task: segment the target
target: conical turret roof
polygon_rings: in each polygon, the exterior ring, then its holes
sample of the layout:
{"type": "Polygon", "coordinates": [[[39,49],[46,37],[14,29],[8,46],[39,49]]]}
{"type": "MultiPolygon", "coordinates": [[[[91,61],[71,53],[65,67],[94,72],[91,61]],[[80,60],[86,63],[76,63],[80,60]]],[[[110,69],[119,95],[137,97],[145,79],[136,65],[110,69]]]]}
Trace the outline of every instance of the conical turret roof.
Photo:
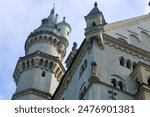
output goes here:
{"type": "Polygon", "coordinates": [[[95,2],[94,7],[87,16],[93,15],[98,13],[102,13],[101,12],[98,8],[97,6],[98,6],[97,2],[95,2]]]}

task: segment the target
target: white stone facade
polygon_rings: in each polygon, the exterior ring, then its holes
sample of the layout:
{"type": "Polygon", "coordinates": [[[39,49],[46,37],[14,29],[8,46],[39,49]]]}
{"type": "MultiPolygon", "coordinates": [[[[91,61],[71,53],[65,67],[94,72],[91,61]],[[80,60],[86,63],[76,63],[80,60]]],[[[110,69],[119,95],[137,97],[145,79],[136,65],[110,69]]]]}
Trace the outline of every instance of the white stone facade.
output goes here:
{"type": "Polygon", "coordinates": [[[61,62],[65,55],[68,44],[69,36],[71,29],[70,25],[66,23],[64,17],[63,22],[57,23],[57,16],[54,16],[54,8],[51,12],[50,16],[46,19],[42,19],[42,25],[37,29],[32,32],[29,36],[25,44],[26,56],[21,58],[18,62],[14,74],[14,79],[16,83],[17,87],[16,91],[12,99],[29,99],[40,100],[42,99],[79,100],[83,99],[88,100],[123,100],[146,99],[150,99],[150,87],[149,89],[150,81],[150,71],[148,70],[150,63],[150,16],[150,14],[126,20],[117,22],[116,23],[106,24],[103,14],[98,8],[96,2],[94,7],[91,11],[85,18],[87,26],[85,30],[85,38],[78,50],[75,43],[73,49],[67,60],[67,72],[64,68],[61,62]],[[143,96],[145,92],[147,97],[143,96]],[[55,26],[57,27],[55,30],[55,26]],[[142,67],[139,65],[143,65],[142,67]]]}

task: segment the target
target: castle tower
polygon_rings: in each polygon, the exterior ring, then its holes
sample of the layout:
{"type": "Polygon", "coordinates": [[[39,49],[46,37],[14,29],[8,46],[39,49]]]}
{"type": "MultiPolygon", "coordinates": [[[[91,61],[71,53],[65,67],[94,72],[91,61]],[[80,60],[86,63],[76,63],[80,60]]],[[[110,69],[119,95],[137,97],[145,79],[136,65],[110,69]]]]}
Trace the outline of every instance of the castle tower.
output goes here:
{"type": "Polygon", "coordinates": [[[53,7],[48,17],[43,19],[41,25],[30,34],[27,39],[25,43],[25,55],[24,57],[20,57],[17,63],[13,76],[15,82],[17,87],[15,92],[12,97],[12,99],[22,100],[30,100],[35,99],[33,100],[44,99],[51,99],[51,97],[54,93],[58,85],[61,78],[65,72],[65,70],[61,62],[63,59],[66,53],[66,48],[68,47],[69,43],[68,41],[70,32],[71,32],[71,28],[69,24],[67,23],[66,22],[64,17],[62,22],[57,23],[58,15],[57,13],[55,16],[55,11],[53,7]]]}
{"type": "Polygon", "coordinates": [[[105,19],[102,12],[99,10],[97,6],[98,6],[97,2],[95,2],[94,7],[86,17],[85,15],[86,25],[85,31],[85,35],[87,39],[87,40],[92,41],[93,39],[97,39],[99,40],[99,44],[100,44],[102,48],[103,44],[103,41],[102,34],[104,31],[103,27],[106,23],[105,19]]]}

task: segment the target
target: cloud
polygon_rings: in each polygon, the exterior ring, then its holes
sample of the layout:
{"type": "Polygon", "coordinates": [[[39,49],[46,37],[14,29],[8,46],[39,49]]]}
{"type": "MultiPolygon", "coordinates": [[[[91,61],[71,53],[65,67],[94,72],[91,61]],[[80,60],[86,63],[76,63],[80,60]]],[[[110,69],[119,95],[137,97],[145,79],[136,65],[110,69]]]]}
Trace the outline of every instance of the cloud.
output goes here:
{"type": "Polygon", "coordinates": [[[4,99],[2,94],[0,94],[0,100],[3,100],[4,99]]]}

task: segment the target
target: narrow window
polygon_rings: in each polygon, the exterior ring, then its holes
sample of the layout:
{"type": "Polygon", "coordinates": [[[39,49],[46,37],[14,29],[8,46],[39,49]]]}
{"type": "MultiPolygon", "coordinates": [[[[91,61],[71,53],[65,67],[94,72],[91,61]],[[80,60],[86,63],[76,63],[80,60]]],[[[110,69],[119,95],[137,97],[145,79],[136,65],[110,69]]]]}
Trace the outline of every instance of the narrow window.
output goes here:
{"type": "Polygon", "coordinates": [[[79,74],[79,79],[81,77],[87,66],[87,61],[86,59],[81,67],[79,74]]]}
{"type": "Polygon", "coordinates": [[[117,86],[117,82],[116,79],[113,78],[111,82],[114,88],[115,87],[117,86]]]}
{"type": "Polygon", "coordinates": [[[33,68],[34,64],[34,59],[31,59],[31,65],[33,68]]]}
{"type": "Polygon", "coordinates": [[[95,27],[96,25],[96,23],[94,22],[92,22],[92,27],[95,27]]]}
{"type": "Polygon", "coordinates": [[[119,81],[119,85],[118,83],[119,89],[123,90],[123,85],[122,81],[119,81]]]}
{"type": "Polygon", "coordinates": [[[30,63],[31,62],[27,61],[27,68],[30,68],[30,63]]]}
{"type": "Polygon", "coordinates": [[[133,64],[133,69],[135,69],[137,65],[137,63],[135,61],[133,64]]]}
{"type": "Polygon", "coordinates": [[[45,77],[46,76],[46,72],[44,70],[42,73],[42,77],[45,77]]]}
{"type": "Polygon", "coordinates": [[[22,65],[24,71],[25,68],[25,63],[24,61],[22,65]]]}
{"type": "Polygon", "coordinates": [[[86,69],[87,65],[87,60],[85,60],[84,63],[84,71],[86,69]]]}
{"type": "Polygon", "coordinates": [[[46,70],[48,66],[48,60],[45,60],[44,67],[46,70]]]}
{"type": "Polygon", "coordinates": [[[131,62],[128,58],[126,65],[127,68],[131,69],[131,62]]]}
{"type": "Polygon", "coordinates": [[[49,69],[52,70],[53,64],[53,62],[50,62],[49,65],[49,69]]]}
{"type": "Polygon", "coordinates": [[[122,57],[120,59],[120,64],[121,66],[125,66],[125,59],[126,58],[122,57]]]}
{"type": "Polygon", "coordinates": [[[39,67],[40,65],[40,68],[43,64],[43,59],[40,59],[39,67]]]}
{"type": "Polygon", "coordinates": [[[84,71],[84,66],[82,64],[80,71],[80,78],[83,73],[84,71]]]}

